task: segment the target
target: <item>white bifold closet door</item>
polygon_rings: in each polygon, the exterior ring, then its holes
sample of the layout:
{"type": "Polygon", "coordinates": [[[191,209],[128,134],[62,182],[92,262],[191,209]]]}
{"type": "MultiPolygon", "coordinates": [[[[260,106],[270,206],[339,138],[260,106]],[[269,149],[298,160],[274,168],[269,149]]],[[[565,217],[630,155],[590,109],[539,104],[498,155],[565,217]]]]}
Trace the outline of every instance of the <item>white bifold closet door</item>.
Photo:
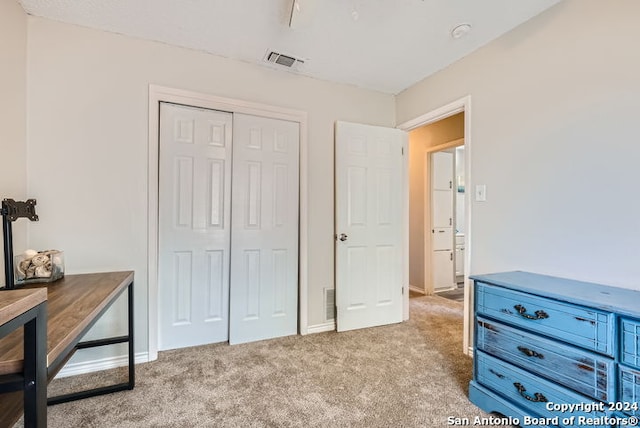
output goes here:
{"type": "Polygon", "coordinates": [[[232,151],[232,114],[228,113],[162,103],[160,110],[159,221],[159,350],[164,350],[224,341],[228,339],[230,236],[231,155],[232,151]]]}
{"type": "Polygon", "coordinates": [[[159,349],[163,350],[226,341],[239,343],[297,333],[298,253],[298,163],[299,127],[297,123],[164,103],[160,105],[159,249],[159,349]]]}
{"type": "Polygon", "coordinates": [[[234,114],[234,138],[232,204],[230,318],[230,343],[240,343],[297,333],[298,270],[299,174],[299,123],[240,114],[234,114]]]}

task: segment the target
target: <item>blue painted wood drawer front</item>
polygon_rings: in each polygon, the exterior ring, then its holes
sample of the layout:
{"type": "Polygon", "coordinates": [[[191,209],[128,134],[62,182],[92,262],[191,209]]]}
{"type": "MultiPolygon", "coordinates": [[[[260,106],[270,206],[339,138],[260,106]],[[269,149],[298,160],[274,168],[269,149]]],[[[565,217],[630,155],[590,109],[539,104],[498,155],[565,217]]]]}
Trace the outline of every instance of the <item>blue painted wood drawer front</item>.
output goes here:
{"type": "Polygon", "coordinates": [[[499,358],[545,377],[595,399],[606,401],[612,400],[615,395],[615,364],[612,359],[571,346],[549,340],[494,321],[478,317],[476,326],[477,342],[477,348],[499,358]]]}
{"type": "Polygon", "coordinates": [[[634,407],[635,408],[630,407],[640,402],[640,372],[634,369],[619,365],[620,373],[619,381],[620,397],[618,404],[623,407],[620,410],[621,412],[636,416],[640,416],[640,411],[634,407]]]}
{"type": "Polygon", "coordinates": [[[613,356],[614,350],[614,315],[610,313],[541,297],[512,290],[494,286],[481,282],[476,282],[476,306],[477,314],[484,315],[542,334],[562,340],[607,355],[613,356]]]}
{"type": "Polygon", "coordinates": [[[620,327],[621,335],[621,352],[620,356],[621,362],[640,369],[640,321],[638,320],[622,318],[620,321],[621,325],[620,327]]]}
{"type": "Polygon", "coordinates": [[[590,413],[580,412],[573,413],[547,410],[547,402],[568,404],[588,403],[593,402],[587,398],[536,376],[482,352],[478,351],[474,356],[476,360],[476,378],[479,383],[499,393],[509,400],[530,411],[534,414],[538,414],[547,418],[552,418],[558,416],[560,420],[572,416],[582,416],[590,418],[601,418],[607,415],[596,410],[590,413]]]}

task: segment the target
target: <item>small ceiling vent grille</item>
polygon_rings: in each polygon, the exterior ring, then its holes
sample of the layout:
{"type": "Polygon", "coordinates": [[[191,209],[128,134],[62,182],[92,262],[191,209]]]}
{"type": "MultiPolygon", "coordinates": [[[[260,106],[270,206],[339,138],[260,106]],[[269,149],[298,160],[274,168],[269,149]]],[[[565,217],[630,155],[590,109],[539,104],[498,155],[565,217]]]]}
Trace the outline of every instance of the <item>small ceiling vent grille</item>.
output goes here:
{"type": "Polygon", "coordinates": [[[269,51],[265,58],[265,62],[275,64],[289,68],[294,68],[299,65],[304,63],[304,60],[300,59],[273,51],[269,51]]]}

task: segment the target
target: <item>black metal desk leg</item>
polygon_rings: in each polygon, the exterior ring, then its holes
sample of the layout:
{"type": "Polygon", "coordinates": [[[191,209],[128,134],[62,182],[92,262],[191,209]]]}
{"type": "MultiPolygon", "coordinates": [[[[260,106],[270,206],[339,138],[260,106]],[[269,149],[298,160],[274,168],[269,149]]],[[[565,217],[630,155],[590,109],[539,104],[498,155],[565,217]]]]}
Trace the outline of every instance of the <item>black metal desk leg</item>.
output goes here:
{"type": "Polygon", "coordinates": [[[135,385],[135,364],[134,341],[134,282],[132,281],[128,287],[128,342],[129,364],[129,376],[128,389],[133,389],[135,385]]]}
{"type": "Polygon", "coordinates": [[[47,427],[47,372],[46,368],[47,344],[47,330],[46,301],[36,307],[36,317],[24,325],[24,424],[25,428],[47,427]]]}

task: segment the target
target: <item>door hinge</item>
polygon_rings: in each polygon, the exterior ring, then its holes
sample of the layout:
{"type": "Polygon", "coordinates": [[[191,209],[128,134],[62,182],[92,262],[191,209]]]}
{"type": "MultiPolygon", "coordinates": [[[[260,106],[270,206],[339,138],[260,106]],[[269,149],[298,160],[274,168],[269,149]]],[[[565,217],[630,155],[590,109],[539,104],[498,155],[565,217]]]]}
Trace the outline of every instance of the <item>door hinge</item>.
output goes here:
{"type": "Polygon", "coordinates": [[[450,255],[450,260],[453,261],[453,252],[451,252],[450,255]]]}
{"type": "Polygon", "coordinates": [[[404,147],[402,147],[401,150],[402,155],[404,156],[404,147]]]}

